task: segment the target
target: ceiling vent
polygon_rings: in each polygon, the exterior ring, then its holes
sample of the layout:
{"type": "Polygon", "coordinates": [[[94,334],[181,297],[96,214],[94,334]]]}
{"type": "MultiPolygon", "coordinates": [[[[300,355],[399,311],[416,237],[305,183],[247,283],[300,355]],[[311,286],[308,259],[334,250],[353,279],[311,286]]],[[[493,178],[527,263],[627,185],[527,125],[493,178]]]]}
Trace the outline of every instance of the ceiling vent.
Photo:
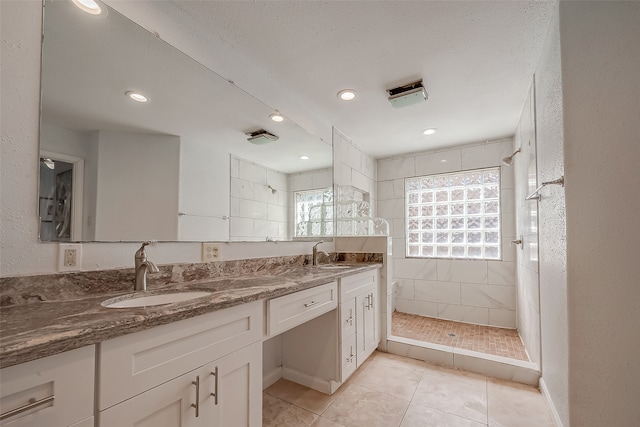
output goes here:
{"type": "Polygon", "coordinates": [[[421,80],[414,82],[395,88],[387,90],[389,96],[388,98],[393,107],[399,108],[418,103],[428,100],[428,95],[423,85],[423,80],[421,80]]]}
{"type": "Polygon", "coordinates": [[[263,129],[261,129],[254,132],[249,133],[245,134],[248,136],[247,140],[253,144],[260,145],[276,141],[280,138],[279,137],[263,129]]]}

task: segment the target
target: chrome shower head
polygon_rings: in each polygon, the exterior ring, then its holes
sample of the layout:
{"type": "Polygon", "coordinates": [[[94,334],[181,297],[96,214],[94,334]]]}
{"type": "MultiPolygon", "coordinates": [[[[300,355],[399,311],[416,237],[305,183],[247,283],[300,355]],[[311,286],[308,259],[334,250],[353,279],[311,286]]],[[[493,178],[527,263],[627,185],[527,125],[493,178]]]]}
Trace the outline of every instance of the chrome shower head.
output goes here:
{"type": "Polygon", "coordinates": [[[502,164],[505,165],[509,166],[512,165],[513,159],[514,156],[521,151],[521,148],[519,148],[510,156],[506,157],[502,159],[502,164]]]}
{"type": "Polygon", "coordinates": [[[270,185],[267,185],[268,188],[271,189],[272,194],[276,194],[277,192],[277,190],[270,185]]]}

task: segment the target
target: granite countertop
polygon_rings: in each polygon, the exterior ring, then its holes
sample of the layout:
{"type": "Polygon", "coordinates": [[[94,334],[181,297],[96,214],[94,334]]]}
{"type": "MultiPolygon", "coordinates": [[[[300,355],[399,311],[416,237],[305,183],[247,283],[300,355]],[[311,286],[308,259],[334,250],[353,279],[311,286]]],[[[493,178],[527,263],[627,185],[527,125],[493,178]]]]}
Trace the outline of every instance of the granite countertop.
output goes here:
{"type": "Polygon", "coordinates": [[[257,274],[171,284],[146,292],[150,294],[174,291],[194,291],[198,290],[212,292],[209,296],[182,302],[156,306],[132,308],[107,308],[100,305],[104,300],[133,292],[114,292],[63,300],[39,302],[0,308],[0,367],[2,368],[101,342],[108,339],[257,300],[274,298],[327,283],[341,277],[381,267],[381,263],[339,263],[349,268],[331,269],[306,265],[294,265],[257,274]]]}

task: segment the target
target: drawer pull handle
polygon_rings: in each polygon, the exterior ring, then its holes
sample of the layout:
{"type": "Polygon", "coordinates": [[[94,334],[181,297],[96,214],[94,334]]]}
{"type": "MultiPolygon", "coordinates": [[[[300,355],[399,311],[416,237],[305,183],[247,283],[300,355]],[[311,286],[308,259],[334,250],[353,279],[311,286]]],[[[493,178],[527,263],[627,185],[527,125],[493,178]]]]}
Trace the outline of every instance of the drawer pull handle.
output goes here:
{"type": "Polygon", "coordinates": [[[34,398],[29,399],[29,403],[21,407],[8,411],[4,413],[0,414],[0,421],[18,414],[28,411],[32,409],[50,402],[54,401],[55,397],[54,395],[38,400],[34,398]]]}
{"type": "Polygon", "coordinates": [[[351,324],[349,325],[353,325],[353,322],[354,318],[352,315],[351,317],[345,320],[345,322],[351,324]]]}
{"type": "Polygon", "coordinates": [[[190,406],[195,408],[195,416],[199,418],[199,384],[200,386],[199,376],[196,376],[196,380],[191,383],[196,386],[196,403],[194,404],[190,404],[192,405],[190,406]]]}
{"type": "Polygon", "coordinates": [[[303,305],[307,308],[315,305],[319,303],[319,301],[312,301],[308,303],[306,303],[303,305]]]}
{"type": "Polygon", "coordinates": [[[214,371],[210,373],[215,377],[214,388],[214,392],[209,394],[214,397],[214,405],[218,405],[218,378],[219,380],[218,371],[218,367],[216,366],[214,371]]]}

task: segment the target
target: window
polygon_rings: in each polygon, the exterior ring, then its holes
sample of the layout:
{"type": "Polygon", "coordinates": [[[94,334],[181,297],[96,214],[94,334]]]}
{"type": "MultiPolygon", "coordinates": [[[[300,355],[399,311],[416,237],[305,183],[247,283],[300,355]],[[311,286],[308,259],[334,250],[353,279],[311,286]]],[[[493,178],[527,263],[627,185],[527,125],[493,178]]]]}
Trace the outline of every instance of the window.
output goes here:
{"type": "Polygon", "coordinates": [[[501,258],[500,193],[500,168],[489,168],[477,170],[409,178],[405,179],[406,251],[407,257],[481,259],[496,260],[501,258]]]}
{"type": "Polygon", "coordinates": [[[333,189],[330,187],[323,189],[294,192],[295,210],[295,237],[333,236],[333,189]]]}

